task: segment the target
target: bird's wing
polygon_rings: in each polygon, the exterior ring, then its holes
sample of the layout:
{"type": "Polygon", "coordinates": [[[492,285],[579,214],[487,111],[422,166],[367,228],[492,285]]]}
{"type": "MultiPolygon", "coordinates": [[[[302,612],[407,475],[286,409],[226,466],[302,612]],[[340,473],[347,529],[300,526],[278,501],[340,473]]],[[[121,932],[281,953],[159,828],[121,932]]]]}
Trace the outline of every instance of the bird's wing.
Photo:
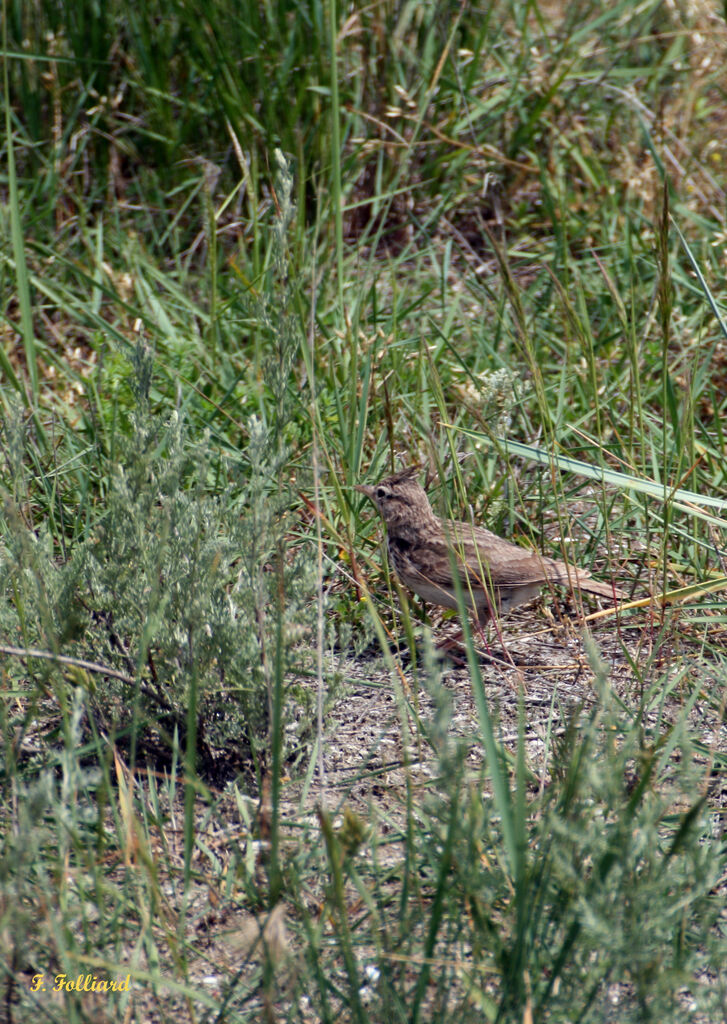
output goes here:
{"type": "Polygon", "coordinates": [[[462,561],[472,575],[486,585],[517,586],[531,586],[544,582],[549,574],[550,559],[544,558],[534,551],[517,546],[482,527],[446,520],[442,526],[458,561],[462,561]]]}
{"type": "Polygon", "coordinates": [[[588,570],[543,556],[534,550],[522,548],[481,527],[448,520],[441,523],[458,558],[463,560],[469,572],[481,580],[484,572],[495,586],[531,586],[548,581],[605,597],[621,599],[625,596],[613,585],[594,580],[588,570]]]}
{"type": "Polygon", "coordinates": [[[429,537],[425,543],[412,545],[408,552],[408,566],[407,571],[412,575],[419,578],[423,583],[432,584],[447,590],[453,590],[455,586],[453,579],[452,565],[449,546],[442,541],[429,537]]]}

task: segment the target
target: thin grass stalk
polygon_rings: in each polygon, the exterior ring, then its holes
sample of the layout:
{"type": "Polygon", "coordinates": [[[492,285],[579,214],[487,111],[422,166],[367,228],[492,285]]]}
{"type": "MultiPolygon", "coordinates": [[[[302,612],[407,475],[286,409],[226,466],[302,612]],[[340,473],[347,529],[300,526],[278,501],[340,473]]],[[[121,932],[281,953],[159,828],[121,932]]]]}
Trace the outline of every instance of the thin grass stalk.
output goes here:
{"type": "Polygon", "coordinates": [[[454,848],[459,828],[460,808],[459,804],[460,780],[451,779],[450,784],[450,811],[446,835],[439,861],[439,867],[436,886],[430,912],[428,929],[423,952],[423,961],[415,989],[410,1019],[412,1024],[418,1024],[423,1000],[429,983],[433,958],[440,930],[445,913],[445,895],[449,886],[449,877],[452,865],[454,848]]]}
{"type": "MultiPolygon", "coordinates": [[[[321,516],[315,515],[316,573],[316,725],[317,736],[316,749],[319,779],[320,806],[326,807],[326,781],[324,747],[324,728],[323,719],[325,692],[324,665],[324,644],[325,632],[324,625],[323,539],[321,516]]],[[[315,508],[320,510],[321,498],[318,409],[316,371],[317,364],[315,318],[316,310],[317,264],[314,258],[312,267],[311,296],[307,347],[303,341],[301,347],[308,371],[309,386],[311,397],[311,408],[314,412],[311,418],[313,487],[315,508]]]]}
{"type": "Polygon", "coordinates": [[[331,92],[330,109],[331,131],[331,184],[335,231],[335,250],[337,277],[338,306],[340,311],[344,311],[344,278],[343,207],[342,201],[340,108],[338,82],[338,8],[336,0],[329,0],[328,7],[328,40],[330,59],[330,78],[331,92]]]}
{"type": "Polygon", "coordinates": [[[197,773],[196,764],[199,682],[197,664],[193,649],[193,638],[190,631],[188,638],[190,676],[186,723],[185,752],[184,756],[185,770],[184,805],[184,885],[186,894],[190,884],[195,835],[195,817],[196,779],[197,773]]]}
{"type": "Polygon", "coordinates": [[[673,294],[669,263],[669,183],[665,175],[663,181],[661,215],[658,228],[656,253],[658,270],[657,302],[661,334],[662,358],[662,413],[663,503],[662,590],[666,591],[668,580],[669,547],[665,539],[669,536],[671,518],[671,505],[669,491],[669,479],[670,475],[667,412],[671,405],[669,363],[670,328],[673,294]]]}
{"type": "Polygon", "coordinates": [[[727,321],[723,316],[716,300],[706,280],[701,268],[677,222],[671,217],[671,224],[677,232],[681,243],[687,255],[693,270],[699,281],[702,290],[719,325],[721,331],[725,338],[727,338],[727,321]]]}
{"type": "Polygon", "coordinates": [[[543,429],[548,447],[552,450],[554,446],[553,426],[543,380],[542,370],[536,355],[531,336],[529,331],[521,294],[521,290],[511,270],[505,248],[499,244],[490,230],[483,223],[482,227],[494,252],[507,297],[514,315],[517,343],[526,364],[531,374],[543,429]]]}
{"type": "Polygon", "coordinates": [[[324,839],[331,875],[330,898],[336,913],[338,924],[337,934],[349,983],[350,997],[349,1005],[355,1021],[366,1024],[366,1015],[360,999],[361,980],[359,976],[352,941],[348,918],[348,908],[345,893],[342,865],[343,851],[332,827],[329,815],[319,807],[318,816],[324,839]]]}
{"type": "MultiPolygon", "coordinates": [[[[590,327],[585,297],[581,288],[577,289],[577,300],[579,308],[579,315],[578,322],[589,367],[596,422],[596,438],[598,443],[594,446],[596,458],[601,470],[600,483],[600,492],[602,507],[605,511],[608,507],[608,497],[605,478],[606,468],[605,456],[603,444],[604,433],[603,428],[603,415],[599,398],[600,392],[593,334],[590,327]]],[[[606,548],[609,555],[614,549],[610,519],[608,515],[604,513],[603,520],[606,542],[606,548]]],[[[564,548],[563,554],[567,561],[568,553],[564,548]]],[[[555,473],[556,466],[552,465],[555,473]]],[[[562,480],[559,474],[558,479],[562,480]]]]}
{"type": "Polygon", "coordinates": [[[629,392],[632,399],[629,403],[628,437],[636,440],[638,447],[638,464],[643,470],[647,462],[647,436],[643,390],[641,386],[640,359],[639,346],[636,335],[638,297],[635,285],[636,263],[633,245],[634,230],[630,220],[627,226],[626,238],[630,275],[630,298],[628,314],[628,327],[625,331],[627,340],[630,372],[630,383],[629,392]]]}
{"type": "Polygon", "coordinates": [[[527,808],[526,794],[528,776],[525,759],[525,711],[523,687],[521,683],[518,694],[518,732],[514,797],[513,802],[513,825],[519,853],[517,864],[517,873],[514,878],[516,921],[516,930],[514,946],[516,951],[511,979],[517,991],[521,993],[520,1003],[524,1001],[522,996],[527,969],[530,943],[529,938],[534,905],[532,888],[533,884],[526,871],[528,847],[527,808]]]}
{"type": "MultiPolygon", "coordinates": [[[[376,350],[376,339],[375,337],[363,361],[363,366],[359,368],[356,364],[352,364],[351,382],[352,386],[352,398],[355,404],[356,393],[360,388],[360,397],[358,403],[356,428],[353,437],[353,448],[350,454],[350,464],[355,472],[360,468],[365,439],[370,399],[370,394],[372,374],[372,367],[375,360],[376,350]]],[[[356,343],[356,352],[359,347],[356,343]]]]}
{"type": "Polygon", "coordinates": [[[218,297],[218,247],[217,224],[212,193],[208,176],[205,167],[203,186],[201,190],[203,210],[202,215],[206,230],[208,245],[209,286],[209,335],[210,349],[213,353],[219,350],[219,327],[217,315],[218,297]]]}
{"type": "Polygon", "coordinates": [[[284,638],[284,612],[285,600],[283,570],[284,552],[279,548],[276,559],[276,570],[279,579],[276,606],[276,640],[274,658],[274,676],[272,698],[272,717],[270,731],[271,757],[271,774],[270,855],[268,908],[272,909],[279,900],[283,885],[283,879],[280,858],[280,837],[279,833],[283,742],[285,657],[284,638]]]}
{"type": "Polygon", "coordinates": [[[324,961],[321,955],[321,930],[328,925],[324,917],[311,918],[311,909],[306,899],[299,896],[305,892],[305,879],[298,874],[296,863],[292,860],[288,869],[290,889],[296,904],[306,942],[306,950],[309,968],[318,991],[319,1001],[317,1008],[321,1017],[321,1024],[331,1024],[338,1019],[334,1014],[330,1002],[330,988],[324,968],[324,961]]]}
{"type": "MultiPolygon", "coordinates": [[[[7,18],[6,2],[3,2],[3,78],[5,94],[5,122],[8,168],[8,182],[12,245],[15,267],[15,276],[21,323],[20,325],[31,391],[30,402],[16,375],[12,370],[8,376],[30,406],[40,442],[47,449],[47,439],[37,411],[39,388],[36,343],[32,319],[29,283],[22,228],[21,205],[17,178],[11,118],[11,105],[8,69],[7,18]]],[[[3,358],[6,370],[9,366],[8,360],[3,358]]]]}
{"type": "Polygon", "coordinates": [[[475,647],[469,623],[468,611],[459,574],[455,573],[453,577],[457,594],[458,608],[463,630],[468,665],[470,670],[473,693],[479,719],[480,733],[485,751],[487,771],[492,783],[494,802],[501,819],[503,838],[510,876],[513,880],[521,876],[521,847],[516,831],[513,796],[502,767],[503,753],[495,737],[493,723],[480,667],[479,656],[475,647]]]}

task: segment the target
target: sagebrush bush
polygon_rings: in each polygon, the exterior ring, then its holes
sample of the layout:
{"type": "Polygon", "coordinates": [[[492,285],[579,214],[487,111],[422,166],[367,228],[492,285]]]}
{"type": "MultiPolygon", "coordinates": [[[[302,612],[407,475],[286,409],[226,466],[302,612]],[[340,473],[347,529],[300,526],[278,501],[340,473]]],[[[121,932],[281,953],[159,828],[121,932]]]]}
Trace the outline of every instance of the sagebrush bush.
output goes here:
{"type": "MultiPolygon", "coordinates": [[[[268,745],[270,684],[277,663],[287,679],[301,657],[302,615],[311,598],[311,561],[305,548],[289,549],[284,539],[291,526],[290,500],[281,484],[284,454],[259,420],[249,423],[249,448],[238,458],[223,457],[212,448],[208,434],[195,438],[180,411],[151,413],[148,400],[149,369],[136,368],[140,384],[130,438],[121,441],[116,459],[106,461],[105,504],[87,539],[75,545],[65,563],[56,560],[48,533],[27,531],[19,515],[10,516],[3,561],[4,631],[24,644],[98,663],[126,676],[128,681],[95,673],[91,689],[94,715],[105,730],[128,727],[133,716],[144,725],[137,738],[160,752],[171,743],[175,729],[183,736],[193,679],[198,697],[198,746],[203,770],[210,771],[217,757],[225,751],[225,774],[248,767],[268,745]]],[[[286,701],[287,713],[300,715],[300,706],[286,701]]],[[[28,481],[16,484],[15,493],[28,492],[28,481]]],[[[42,675],[52,671],[51,662],[42,662],[42,675]]]]}

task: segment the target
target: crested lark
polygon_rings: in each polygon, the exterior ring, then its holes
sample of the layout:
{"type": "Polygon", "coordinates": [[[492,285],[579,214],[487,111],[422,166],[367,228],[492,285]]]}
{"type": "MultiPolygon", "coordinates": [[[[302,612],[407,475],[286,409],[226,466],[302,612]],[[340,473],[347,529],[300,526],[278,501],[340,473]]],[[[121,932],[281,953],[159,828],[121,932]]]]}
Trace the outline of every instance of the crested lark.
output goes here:
{"type": "Polygon", "coordinates": [[[417,469],[411,466],[383,480],[377,486],[356,486],[356,490],[366,495],[376,506],[386,525],[389,559],[400,581],[426,601],[449,608],[458,608],[453,572],[458,569],[466,606],[475,613],[480,628],[493,616],[493,610],[505,612],[535,597],[545,582],[559,584],[607,598],[614,602],[624,596],[616,587],[592,579],[588,571],[540,555],[535,551],[519,547],[482,528],[467,523],[440,519],[435,515],[425,492],[416,478],[417,469]]]}

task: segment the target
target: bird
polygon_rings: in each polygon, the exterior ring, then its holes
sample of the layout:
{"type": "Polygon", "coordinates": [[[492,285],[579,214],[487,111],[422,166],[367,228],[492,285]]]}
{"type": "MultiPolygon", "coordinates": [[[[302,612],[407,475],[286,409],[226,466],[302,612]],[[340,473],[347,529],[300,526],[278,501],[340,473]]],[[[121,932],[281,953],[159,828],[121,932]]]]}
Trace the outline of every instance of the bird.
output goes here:
{"type": "Polygon", "coordinates": [[[386,529],[389,562],[403,584],[427,602],[458,610],[458,596],[453,574],[458,571],[464,603],[475,616],[480,631],[496,614],[505,613],[537,596],[543,585],[553,583],[606,598],[615,604],[625,596],[616,586],[593,579],[589,571],[520,547],[479,526],[437,517],[418,478],[417,466],[409,466],[380,481],[377,485],[356,485],[354,489],[371,500],[383,519],[386,529]]]}

